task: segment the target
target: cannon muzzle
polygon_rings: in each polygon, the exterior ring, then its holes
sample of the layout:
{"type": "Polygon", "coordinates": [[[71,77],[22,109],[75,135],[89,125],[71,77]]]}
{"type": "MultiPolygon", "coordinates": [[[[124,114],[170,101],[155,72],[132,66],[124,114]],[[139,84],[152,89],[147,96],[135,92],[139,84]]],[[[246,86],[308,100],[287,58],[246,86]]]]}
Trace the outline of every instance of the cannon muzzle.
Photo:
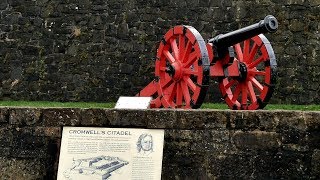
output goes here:
{"type": "Polygon", "coordinates": [[[259,22],[249,26],[224,34],[221,34],[209,40],[209,43],[212,43],[218,50],[222,50],[227,48],[230,46],[234,45],[243,41],[251,38],[262,33],[267,33],[267,32],[271,33],[275,32],[278,28],[278,23],[277,19],[273,16],[269,15],[259,22]]]}

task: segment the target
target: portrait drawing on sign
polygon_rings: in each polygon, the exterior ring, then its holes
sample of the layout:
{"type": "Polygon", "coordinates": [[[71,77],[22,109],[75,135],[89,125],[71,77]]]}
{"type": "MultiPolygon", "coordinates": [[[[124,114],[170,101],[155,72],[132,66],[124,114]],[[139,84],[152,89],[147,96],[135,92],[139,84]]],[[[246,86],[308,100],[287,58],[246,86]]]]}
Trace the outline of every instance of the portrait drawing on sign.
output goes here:
{"type": "Polygon", "coordinates": [[[148,155],[152,153],[153,151],[153,139],[151,134],[141,134],[138,139],[137,144],[137,150],[139,154],[144,155],[148,155]]]}

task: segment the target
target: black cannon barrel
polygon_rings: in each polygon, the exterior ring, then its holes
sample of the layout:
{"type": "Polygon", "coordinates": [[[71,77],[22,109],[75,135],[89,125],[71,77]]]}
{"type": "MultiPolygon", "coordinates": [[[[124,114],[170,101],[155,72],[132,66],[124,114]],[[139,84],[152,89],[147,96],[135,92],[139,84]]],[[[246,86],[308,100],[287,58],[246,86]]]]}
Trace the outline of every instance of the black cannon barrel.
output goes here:
{"type": "Polygon", "coordinates": [[[272,32],[270,33],[275,32],[278,28],[278,23],[277,19],[273,16],[269,15],[259,22],[254,24],[234,31],[224,34],[219,35],[209,40],[209,43],[213,43],[214,46],[219,49],[223,49],[241,42],[245,40],[260,34],[263,33],[272,32]]]}

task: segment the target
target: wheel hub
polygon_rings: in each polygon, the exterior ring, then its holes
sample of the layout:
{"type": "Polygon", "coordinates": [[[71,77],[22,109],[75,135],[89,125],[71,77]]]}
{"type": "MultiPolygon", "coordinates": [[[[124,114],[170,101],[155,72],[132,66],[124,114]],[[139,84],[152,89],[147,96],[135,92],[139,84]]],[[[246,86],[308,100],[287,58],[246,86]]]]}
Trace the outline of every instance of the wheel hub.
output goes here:
{"type": "Polygon", "coordinates": [[[166,72],[176,81],[178,81],[183,77],[182,68],[181,64],[179,62],[175,62],[173,63],[167,67],[167,68],[166,72]]]}
{"type": "Polygon", "coordinates": [[[247,65],[246,67],[245,63],[241,62],[239,65],[239,69],[240,75],[238,79],[239,82],[244,82],[246,79],[248,74],[247,65]]]}

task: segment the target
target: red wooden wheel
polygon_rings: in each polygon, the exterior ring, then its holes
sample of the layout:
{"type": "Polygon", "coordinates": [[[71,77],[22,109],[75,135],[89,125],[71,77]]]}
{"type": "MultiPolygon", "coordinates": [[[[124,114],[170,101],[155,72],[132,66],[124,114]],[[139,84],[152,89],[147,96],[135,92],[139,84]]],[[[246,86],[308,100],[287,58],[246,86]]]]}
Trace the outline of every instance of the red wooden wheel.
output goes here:
{"type": "Polygon", "coordinates": [[[226,102],[231,109],[246,109],[251,110],[260,109],[266,106],[267,103],[271,97],[274,90],[274,86],[276,82],[276,69],[277,65],[274,52],[269,41],[264,35],[261,34],[250,39],[245,40],[245,41],[234,46],[236,55],[236,60],[240,62],[240,77],[227,77],[220,79],[219,83],[219,87],[222,94],[226,102]]]}
{"type": "Polygon", "coordinates": [[[155,68],[155,75],[158,80],[158,92],[163,107],[168,108],[199,108],[204,100],[208,86],[209,80],[209,62],[208,53],[205,42],[199,32],[191,26],[175,26],[166,33],[162,40],[158,49],[155,68]]]}

